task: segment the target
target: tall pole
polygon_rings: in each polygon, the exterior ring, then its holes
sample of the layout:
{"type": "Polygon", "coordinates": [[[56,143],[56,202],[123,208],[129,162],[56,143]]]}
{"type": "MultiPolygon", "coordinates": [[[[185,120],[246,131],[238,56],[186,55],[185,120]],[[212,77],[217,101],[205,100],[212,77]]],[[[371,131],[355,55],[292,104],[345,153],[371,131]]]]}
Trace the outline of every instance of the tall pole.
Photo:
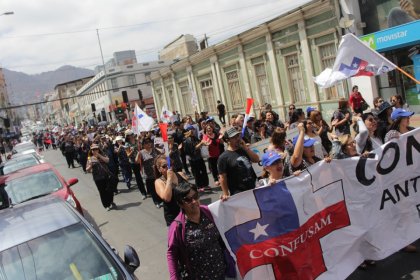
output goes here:
{"type": "MultiPolygon", "coordinates": [[[[103,69],[104,73],[104,77],[105,89],[107,92],[108,97],[109,101],[109,105],[112,105],[111,91],[108,86],[108,81],[107,72],[105,66],[105,65],[102,48],[99,34],[99,30],[97,29],[96,28],[97,34],[97,36],[100,50],[102,62],[103,69]]],[[[112,121],[112,112],[110,112],[110,116],[111,120],[109,121],[112,121]]]]}

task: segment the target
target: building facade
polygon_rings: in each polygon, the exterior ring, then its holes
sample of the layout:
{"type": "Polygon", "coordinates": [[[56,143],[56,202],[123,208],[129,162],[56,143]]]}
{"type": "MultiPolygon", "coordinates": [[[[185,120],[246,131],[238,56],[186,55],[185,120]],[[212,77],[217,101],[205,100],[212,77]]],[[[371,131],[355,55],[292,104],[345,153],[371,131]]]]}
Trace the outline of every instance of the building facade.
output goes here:
{"type": "Polygon", "coordinates": [[[82,87],[77,92],[79,113],[78,117],[78,121],[86,121],[90,123],[105,121],[109,122],[124,119],[131,116],[127,116],[128,103],[132,109],[135,103],[143,104],[146,110],[150,115],[154,116],[154,106],[151,87],[147,79],[151,72],[157,71],[163,67],[171,65],[173,61],[162,61],[157,61],[123,65],[107,68],[106,73],[102,71],[96,75],[82,87]],[[122,108],[124,112],[122,114],[118,113],[122,108]],[[125,103],[124,107],[121,107],[125,103]]]}
{"type": "Polygon", "coordinates": [[[268,102],[280,115],[282,120],[287,119],[287,108],[290,103],[294,103],[297,107],[316,106],[324,112],[324,117],[329,117],[337,107],[338,98],[348,96],[348,83],[344,82],[330,89],[321,89],[314,84],[313,77],[317,75],[324,69],[333,65],[338,44],[343,30],[337,27],[340,17],[340,7],[337,1],[317,0],[311,2],[274,19],[205,49],[151,75],[155,104],[159,110],[165,105],[172,111],[176,110],[183,114],[192,114],[196,111],[208,111],[212,116],[216,114],[216,101],[221,100],[226,106],[228,114],[243,112],[247,97],[254,98],[254,113],[259,114],[259,107],[268,102]],[[195,92],[198,98],[198,106],[193,108],[191,100],[195,92]]]}

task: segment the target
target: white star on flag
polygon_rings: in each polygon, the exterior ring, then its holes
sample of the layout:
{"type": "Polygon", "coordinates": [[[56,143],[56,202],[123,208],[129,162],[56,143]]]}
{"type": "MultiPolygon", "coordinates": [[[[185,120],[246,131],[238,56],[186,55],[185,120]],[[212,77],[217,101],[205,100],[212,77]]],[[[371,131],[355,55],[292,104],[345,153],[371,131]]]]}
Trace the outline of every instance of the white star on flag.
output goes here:
{"type": "Polygon", "coordinates": [[[256,240],[259,236],[264,235],[264,236],[268,236],[268,235],[265,230],[269,225],[270,224],[268,224],[261,226],[257,221],[257,224],[255,228],[249,231],[250,232],[254,234],[254,240],[256,240]]]}

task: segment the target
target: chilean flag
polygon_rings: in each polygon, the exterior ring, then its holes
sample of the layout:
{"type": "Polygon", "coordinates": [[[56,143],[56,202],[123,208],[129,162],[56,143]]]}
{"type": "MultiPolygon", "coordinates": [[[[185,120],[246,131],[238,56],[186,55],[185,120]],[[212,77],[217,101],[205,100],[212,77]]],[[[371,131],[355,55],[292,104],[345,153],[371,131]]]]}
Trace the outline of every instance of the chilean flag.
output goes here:
{"type": "Polygon", "coordinates": [[[264,187],[241,193],[232,197],[226,202],[217,202],[209,206],[217,225],[236,262],[239,275],[244,279],[295,279],[304,280],[315,279],[328,270],[324,258],[332,252],[323,248],[321,240],[325,238],[324,243],[326,243],[329,235],[340,229],[350,225],[350,220],[345,201],[343,183],[340,179],[318,187],[309,180],[294,177],[277,183],[271,186],[264,187]]]}
{"type": "Polygon", "coordinates": [[[380,54],[368,46],[354,35],[352,34],[347,34],[343,36],[337,51],[336,58],[333,66],[322,71],[318,76],[314,78],[314,82],[322,88],[328,88],[345,79],[356,76],[369,76],[380,75],[393,70],[397,68],[397,66],[380,54]]]}

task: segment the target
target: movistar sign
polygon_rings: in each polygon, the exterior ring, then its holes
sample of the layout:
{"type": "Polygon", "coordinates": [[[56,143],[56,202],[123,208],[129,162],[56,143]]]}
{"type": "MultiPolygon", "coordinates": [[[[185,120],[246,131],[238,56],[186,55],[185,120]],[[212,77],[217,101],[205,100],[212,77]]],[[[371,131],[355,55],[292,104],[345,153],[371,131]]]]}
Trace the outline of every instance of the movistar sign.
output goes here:
{"type": "Polygon", "coordinates": [[[366,35],[360,37],[361,40],[365,42],[373,49],[379,52],[408,46],[420,42],[419,30],[420,28],[420,20],[418,20],[413,22],[380,31],[366,35]]]}

